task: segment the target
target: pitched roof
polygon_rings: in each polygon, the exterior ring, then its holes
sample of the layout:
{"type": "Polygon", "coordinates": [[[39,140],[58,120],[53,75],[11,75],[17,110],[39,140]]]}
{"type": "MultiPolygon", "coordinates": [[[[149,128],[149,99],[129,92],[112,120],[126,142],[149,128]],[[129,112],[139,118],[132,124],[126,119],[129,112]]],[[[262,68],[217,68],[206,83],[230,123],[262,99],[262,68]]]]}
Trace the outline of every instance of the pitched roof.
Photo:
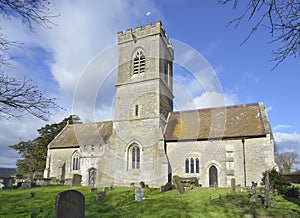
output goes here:
{"type": "Polygon", "coordinates": [[[81,145],[89,145],[106,144],[108,140],[112,133],[112,128],[113,126],[112,121],[105,121],[103,122],[98,122],[94,123],[82,124],[67,125],[52,141],[48,146],[49,149],[56,148],[61,148],[78,147],[81,145]]]}
{"type": "Polygon", "coordinates": [[[15,172],[16,174],[17,169],[13,168],[6,168],[0,167],[0,177],[2,178],[7,177],[11,177],[15,172]]]}
{"type": "Polygon", "coordinates": [[[253,104],[237,105],[232,106],[211,108],[202,109],[186,111],[179,111],[170,113],[165,130],[165,140],[168,141],[191,140],[200,140],[228,138],[256,137],[263,136],[267,134],[272,134],[267,115],[263,103],[257,103],[253,104]]]}

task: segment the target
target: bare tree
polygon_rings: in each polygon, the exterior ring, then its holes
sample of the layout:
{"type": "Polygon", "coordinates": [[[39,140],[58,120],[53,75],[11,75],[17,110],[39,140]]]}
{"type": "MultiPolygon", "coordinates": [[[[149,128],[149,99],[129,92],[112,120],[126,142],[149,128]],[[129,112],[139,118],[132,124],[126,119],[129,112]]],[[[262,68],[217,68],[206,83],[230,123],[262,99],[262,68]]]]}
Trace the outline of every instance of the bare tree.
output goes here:
{"type": "Polygon", "coordinates": [[[43,93],[35,86],[31,84],[31,81],[25,78],[23,80],[10,77],[0,74],[0,117],[9,118],[18,118],[28,113],[33,115],[38,118],[45,120],[47,120],[48,116],[52,114],[51,109],[58,108],[55,98],[47,98],[43,97],[43,93]]]}
{"type": "MultiPolygon", "coordinates": [[[[271,43],[277,43],[280,45],[273,51],[275,64],[274,69],[289,56],[293,56],[296,57],[300,56],[300,0],[250,0],[246,6],[242,14],[238,17],[229,22],[229,25],[235,25],[235,27],[238,27],[243,19],[254,20],[255,22],[254,26],[250,31],[248,35],[242,43],[243,44],[255,33],[260,26],[264,26],[268,28],[273,39],[271,43]]],[[[218,0],[218,4],[225,4],[232,3],[236,10],[240,4],[238,0],[218,0]]]]}
{"type": "MultiPolygon", "coordinates": [[[[28,113],[33,115],[43,120],[47,120],[48,116],[52,114],[51,110],[60,108],[56,103],[56,98],[48,98],[44,97],[44,94],[37,86],[33,85],[31,80],[25,78],[23,79],[16,78],[6,75],[7,73],[3,72],[3,66],[10,66],[8,51],[11,46],[17,46],[21,45],[21,42],[12,41],[6,38],[2,32],[3,28],[0,27],[0,117],[9,118],[17,118],[28,113]]],[[[21,19],[24,25],[27,25],[30,30],[33,31],[33,22],[48,29],[52,25],[51,18],[57,16],[50,13],[50,6],[51,2],[47,0],[25,0],[27,1],[19,0],[0,0],[0,12],[2,16],[2,19],[9,19],[12,17],[21,19]]]]}
{"type": "Polygon", "coordinates": [[[279,168],[280,171],[285,174],[291,173],[291,171],[295,165],[299,163],[298,157],[299,158],[298,154],[294,152],[284,152],[276,155],[276,163],[278,164],[279,168]]]}

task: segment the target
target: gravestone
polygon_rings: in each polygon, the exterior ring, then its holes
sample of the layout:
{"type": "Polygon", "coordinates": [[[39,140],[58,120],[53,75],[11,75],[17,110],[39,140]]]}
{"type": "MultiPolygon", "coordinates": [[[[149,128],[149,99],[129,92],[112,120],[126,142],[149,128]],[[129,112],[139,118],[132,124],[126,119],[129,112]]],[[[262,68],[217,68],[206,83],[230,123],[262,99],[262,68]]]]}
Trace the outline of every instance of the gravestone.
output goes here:
{"type": "Polygon", "coordinates": [[[184,193],[184,189],[182,184],[181,181],[180,177],[176,175],[174,177],[173,175],[173,180],[175,184],[175,186],[179,194],[183,194],[184,193]]]}
{"type": "Polygon", "coordinates": [[[144,189],[142,188],[136,188],[135,191],[135,201],[140,201],[144,199],[145,199],[144,194],[144,189]]]}
{"type": "Polygon", "coordinates": [[[0,189],[2,189],[6,186],[4,184],[0,183],[0,189]]]}
{"type": "Polygon", "coordinates": [[[21,187],[25,189],[26,188],[31,188],[32,187],[32,183],[30,182],[22,182],[22,183],[21,187]]]}
{"type": "Polygon", "coordinates": [[[142,180],[140,183],[141,188],[145,188],[145,184],[142,180]]]}
{"type": "Polygon", "coordinates": [[[96,200],[99,201],[97,200],[102,200],[106,198],[106,191],[103,191],[96,194],[96,200]]]}
{"type": "Polygon", "coordinates": [[[105,192],[107,192],[109,189],[109,187],[104,187],[103,190],[105,192]]]}
{"type": "Polygon", "coordinates": [[[72,186],[81,186],[81,184],[82,176],[79,174],[74,174],[72,180],[72,186]]]}
{"type": "Polygon", "coordinates": [[[97,192],[97,188],[91,188],[90,191],[93,192],[97,192]]]}
{"type": "Polygon", "coordinates": [[[266,205],[264,205],[266,208],[269,207],[269,197],[270,187],[269,178],[269,174],[267,171],[265,181],[265,199],[264,204],[266,205]]]}
{"type": "Polygon", "coordinates": [[[84,218],[85,214],[85,198],[83,194],[75,190],[70,190],[59,193],[56,197],[56,199],[55,208],[56,218],[84,218]]]}
{"type": "Polygon", "coordinates": [[[252,181],[251,192],[250,202],[255,202],[257,198],[256,193],[256,189],[257,183],[256,183],[252,181]]]}
{"type": "Polygon", "coordinates": [[[236,192],[236,182],[235,178],[232,178],[231,181],[231,192],[234,193],[236,192]]]}

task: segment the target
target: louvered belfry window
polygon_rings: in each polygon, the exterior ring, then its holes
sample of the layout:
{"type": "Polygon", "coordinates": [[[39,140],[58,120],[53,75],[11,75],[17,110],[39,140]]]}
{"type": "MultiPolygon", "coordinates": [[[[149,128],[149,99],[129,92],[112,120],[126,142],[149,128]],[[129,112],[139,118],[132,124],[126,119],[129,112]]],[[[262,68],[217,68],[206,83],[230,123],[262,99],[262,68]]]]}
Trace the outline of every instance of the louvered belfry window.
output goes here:
{"type": "Polygon", "coordinates": [[[144,51],[142,49],[138,49],[135,53],[133,61],[133,74],[135,74],[144,73],[145,71],[145,58],[144,51]]]}

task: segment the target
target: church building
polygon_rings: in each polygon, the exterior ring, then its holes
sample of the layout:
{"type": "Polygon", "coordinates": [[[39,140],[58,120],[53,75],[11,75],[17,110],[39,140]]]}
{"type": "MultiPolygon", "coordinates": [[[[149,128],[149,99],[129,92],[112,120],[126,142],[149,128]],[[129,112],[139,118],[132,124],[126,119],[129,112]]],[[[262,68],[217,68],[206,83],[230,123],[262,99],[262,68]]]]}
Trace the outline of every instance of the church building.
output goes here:
{"type": "Polygon", "coordinates": [[[159,20],[154,25],[148,24],[143,28],[127,29],[126,33],[118,32],[119,58],[114,120],[83,124],[79,122],[67,125],[54,139],[48,146],[46,167],[44,173],[44,177],[65,184],[70,184],[74,176],[81,177],[81,185],[97,187],[106,186],[126,186],[143,181],[151,187],[159,187],[170,181],[174,175],[186,178],[195,176],[203,187],[216,185],[223,187],[230,186],[230,180],[235,177],[237,185],[250,186],[252,181],[260,183],[263,171],[274,167],[274,143],[271,129],[264,105],[260,103],[201,109],[186,111],[173,111],[173,71],[174,49],[159,20]]]}

